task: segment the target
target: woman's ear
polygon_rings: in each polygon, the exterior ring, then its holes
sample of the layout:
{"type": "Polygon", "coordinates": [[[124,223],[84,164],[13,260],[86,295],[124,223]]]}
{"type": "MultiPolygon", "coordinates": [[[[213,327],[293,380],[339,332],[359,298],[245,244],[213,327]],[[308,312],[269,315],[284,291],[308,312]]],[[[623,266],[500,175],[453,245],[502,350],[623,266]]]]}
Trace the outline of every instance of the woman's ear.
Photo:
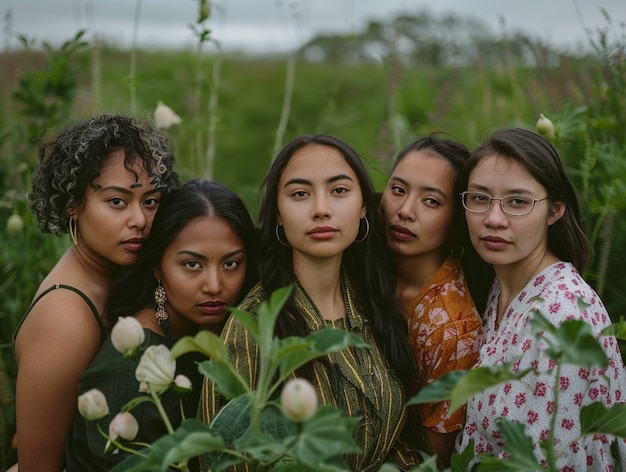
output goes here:
{"type": "Polygon", "coordinates": [[[361,210],[361,214],[360,219],[362,219],[366,217],[367,213],[367,207],[365,206],[363,206],[361,210]]]}
{"type": "Polygon", "coordinates": [[[554,201],[551,206],[551,212],[548,218],[548,226],[550,226],[557,222],[564,214],[566,209],[565,202],[561,201],[554,201]]]}
{"type": "Polygon", "coordinates": [[[153,274],[156,280],[161,280],[161,274],[159,269],[155,267],[153,270],[153,274]]]}

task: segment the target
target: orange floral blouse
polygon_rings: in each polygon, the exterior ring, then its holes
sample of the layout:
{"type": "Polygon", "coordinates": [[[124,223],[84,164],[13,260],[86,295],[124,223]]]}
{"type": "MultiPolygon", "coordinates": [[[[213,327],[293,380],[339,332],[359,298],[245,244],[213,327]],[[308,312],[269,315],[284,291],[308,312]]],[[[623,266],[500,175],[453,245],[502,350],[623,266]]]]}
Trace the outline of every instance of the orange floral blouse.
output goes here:
{"type": "MultiPolygon", "coordinates": [[[[410,341],[418,362],[423,385],[428,385],[450,371],[471,369],[478,359],[479,351],[483,342],[482,321],[468,289],[460,262],[450,256],[442,266],[408,306],[405,313],[409,328],[410,341]]],[[[465,405],[452,413],[449,412],[449,401],[421,405],[421,413],[423,425],[438,433],[447,433],[459,430],[463,427],[465,416],[465,405]]]]}

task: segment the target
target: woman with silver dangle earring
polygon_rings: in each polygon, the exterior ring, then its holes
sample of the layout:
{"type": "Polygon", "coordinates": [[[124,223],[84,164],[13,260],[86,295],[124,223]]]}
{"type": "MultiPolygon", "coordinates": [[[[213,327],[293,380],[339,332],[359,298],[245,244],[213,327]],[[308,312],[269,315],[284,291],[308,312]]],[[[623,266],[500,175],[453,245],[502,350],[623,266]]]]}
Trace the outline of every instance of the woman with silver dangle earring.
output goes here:
{"type": "MultiPolygon", "coordinates": [[[[325,135],[295,137],[279,152],[264,181],[265,190],[260,209],[260,281],[238,307],[251,313],[278,288],[293,285],[290,297],[277,319],[274,333],[282,338],[294,335],[305,336],[324,327],[340,328],[359,336],[370,345],[370,349],[352,348],[306,364],[295,374],[311,381],[322,400],[360,419],[355,438],[362,450],[360,454],[347,454],[345,460],[352,470],[373,470],[386,461],[395,463],[404,471],[420,460],[416,448],[412,448],[405,436],[408,414],[404,402],[414,393],[416,377],[415,361],[408,341],[406,325],[389,284],[389,259],[380,212],[373,185],[361,158],[351,147],[339,139],[325,135]]],[[[254,389],[259,359],[254,339],[241,322],[232,316],[221,333],[233,363],[254,389]]],[[[208,424],[225,401],[213,389],[213,385],[206,379],[203,388],[200,408],[202,420],[208,424]]],[[[237,464],[235,470],[245,469],[245,465],[237,464]]]]}
{"type": "MultiPolygon", "coordinates": [[[[257,232],[249,213],[242,200],[231,190],[219,183],[200,180],[192,180],[171,191],[162,202],[153,222],[151,232],[138,256],[136,264],[122,272],[113,285],[106,310],[109,322],[112,326],[119,317],[134,316],[142,325],[145,336],[143,348],[161,344],[171,348],[176,340],[186,335],[193,335],[199,330],[210,330],[219,334],[228,315],[227,307],[236,305],[256,280],[257,232]]],[[[79,394],[95,388],[104,393],[108,402],[110,414],[95,422],[76,415],[67,446],[68,472],[76,470],[107,471],[127,457],[123,450],[116,454],[104,453],[106,441],[98,432],[98,422],[104,430],[125,404],[139,394],[139,384],[134,376],[138,360],[124,358],[113,346],[110,335],[80,380],[79,394]]],[[[134,441],[151,443],[168,433],[158,412],[151,402],[145,402],[132,409],[131,413],[139,422],[139,432],[134,441]]],[[[177,359],[177,374],[184,374],[192,381],[193,391],[182,396],[184,417],[195,417],[202,380],[195,362],[203,357],[189,354],[177,359]]],[[[173,428],[177,428],[182,419],[178,395],[169,393],[161,398],[173,428]]],[[[197,470],[197,464],[191,463],[191,470],[197,470]]]]}
{"type": "Polygon", "coordinates": [[[462,188],[461,197],[471,242],[481,257],[494,267],[496,276],[490,291],[483,318],[484,342],[477,365],[487,367],[513,363],[516,373],[527,369],[533,372],[520,380],[505,382],[475,395],[467,402],[467,418],[459,446],[460,451],[473,442],[474,451],[501,458],[508,457],[498,425],[494,420],[499,417],[523,425],[538,464],[546,460],[544,443],[553,440],[557,470],[617,470],[626,463],[626,440],[602,434],[581,436],[580,412],[583,407],[598,402],[606,408],[624,401],[626,389],[626,372],[616,337],[600,334],[612,322],[599,296],[582,277],[587,261],[589,246],[575,189],[566,172],[557,151],[548,140],[533,132],[518,128],[505,128],[496,131],[472,153],[461,175],[462,188]],[[567,320],[578,320],[585,323],[601,345],[609,361],[606,368],[561,364],[556,370],[543,336],[535,336],[530,321],[537,312],[557,327],[567,320]],[[554,408],[556,398],[554,388],[558,389],[558,409],[554,408]]]}
{"type": "Polygon", "coordinates": [[[173,167],[174,159],[165,136],[147,124],[120,115],[103,115],[74,124],[40,146],[38,164],[32,176],[32,188],[28,197],[31,209],[42,231],[60,234],[69,232],[72,243],[42,281],[27,312],[22,319],[14,335],[15,358],[17,366],[16,399],[17,449],[20,472],[59,472],[65,469],[64,440],[76,413],[76,394],[80,377],[101,345],[108,327],[103,314],[112,281],[122,268],[133,264],[148,234],[162,195],[169,187],[179,182],[173,167]]]}
{"type": "MultiPolygon", "coordinates": [[[[481,319],[475,301],[485,297],[486,289],[470,291],[461,259],[465,252],[459,229],[462,216],[457,187],[458,177],[463,166],[470,154],[468,149],[461,143],[434,134],[414,141],[399,153],[382,197],[382,208],[387,224],[387,242],[394,255],[397,276],[395,294],[404,310],[404,315],[408,323],[409,336],[420,370],[420,380],[423,385],[428,385],[450,371],[470,369],[476,361],[482,340],[481,319]]],[[[419,405],[421,428],[430,448],[438,457],[440,465],[447,467],[454,449],[455,440],[464,423],[465,409],[461,407],[451,414],[448,401],[419,405]]]]}

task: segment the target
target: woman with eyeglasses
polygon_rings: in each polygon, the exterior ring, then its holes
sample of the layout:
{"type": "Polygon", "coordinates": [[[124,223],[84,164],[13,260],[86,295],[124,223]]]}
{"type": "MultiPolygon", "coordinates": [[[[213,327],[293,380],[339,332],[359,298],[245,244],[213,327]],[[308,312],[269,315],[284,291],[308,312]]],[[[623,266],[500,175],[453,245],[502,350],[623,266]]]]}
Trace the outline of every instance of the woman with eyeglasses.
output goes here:
{"type": "Polygon", "coordinates": [[[608,407],[624,400],[626,389],[626,372],[615,336],[600,336],[600,331],[612,322],[600,298],[581,276],[587,261],[589,244],[582,227],[582,220],[575,190],[564,169],[556,151],[548,141],[532,132],[516,128],[505,128],[495,132],[473,152],[461,176],[461,185],[468,190],[461,193],[470,240],[480,256],[494,267],[496,278],[490,292],[483,320],[485,340],[477,366],[497,366],[512,361],[516,373],[530,368],[532,372],[520,380],[503,383],[477,394],[468,402],[466,424],[457,449],[462,450],[474,439],[474,452],[507,459],[505,441],[496,423],[498,417],[525,425],[525,434],[532,439],[535,456],[540,463],[545,460],[540,442],[553,440],[559,470],[610,470],[626,461],[626,443],[621,439],[603,435],[589,435],[580,439],[580,408],[597,401],[608,407]],[[554,364],[545,351],[547,344],[543,337],[533,335],[529,321],[537,311],[556,326],[569,319],[584,320],[601,344],[609,360],[609,366],[603,369],[562,364],[558,381],[554,364]],[[557,418],[553,426],[551,422],[555,400],[553,389],[558,386],[557,418]]]}

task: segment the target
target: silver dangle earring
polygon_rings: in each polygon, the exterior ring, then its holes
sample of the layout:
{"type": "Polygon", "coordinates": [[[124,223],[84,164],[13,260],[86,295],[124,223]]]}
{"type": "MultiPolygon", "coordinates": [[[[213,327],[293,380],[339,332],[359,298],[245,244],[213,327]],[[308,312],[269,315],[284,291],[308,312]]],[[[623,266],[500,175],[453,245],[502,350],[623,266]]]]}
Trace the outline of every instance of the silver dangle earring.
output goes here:
{"type": "Polygon", "coordinates": [[[167,299],[164,287],[162,285],[160,280],[158,280],[158,283],[154,293],[154,297],[156,305],[155,316],[159,324],[163,324],[167,321],[168,317],[164,304],[167,299]]]}
{"type": "Polygon", "coordinates": [[[277,240],[284,246],[288,247],[292,247],[288,244],[282,241],[279,231],[280,225],[277,224],[275,227],[275,232],[277,240]]]}
{"type": "Polygon", "coordinates": [[[73,218],[69,218],[69,224],[68,222],[69,230],[69,235],[71,240],[73,244],[77,246],[78,245],[77,232],[77,222],[73,218]]]}
{"type": "MultiPolygon", "coordinates": [[[[364,220],[366,228],[364,236],[358,239],[355,239],[355,242],[359,243],[364,241],[367,237],[369,235],[370,227],[367,217],[365,217],[361,219],[364,220]]],[[[359,232],[360,230],[360,224],[359,226],[359,232]]]]}

